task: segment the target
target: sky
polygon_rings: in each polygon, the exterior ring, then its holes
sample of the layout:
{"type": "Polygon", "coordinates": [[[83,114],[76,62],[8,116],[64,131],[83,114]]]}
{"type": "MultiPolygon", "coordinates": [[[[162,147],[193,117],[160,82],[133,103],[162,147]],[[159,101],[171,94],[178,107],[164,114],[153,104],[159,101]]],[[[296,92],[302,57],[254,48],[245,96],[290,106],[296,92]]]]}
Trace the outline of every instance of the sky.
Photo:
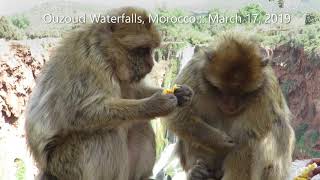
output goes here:
{"type": "MultiPolygon", "coordinates": [[[[97,5],[101,5],[112,8],[122,6],[139,6],[148,9],[153,9],[157,7],[182,8],[195,11],[204,10],[210,9],[215,7],[220,8],[232,9],[236,9],[240,6],[243,6],[250,3],[258,3],[266,8],[270,9],[274,9],[278,8],[276,2],[269,2],[269,0],[90,0],[90,3],[97,5]]],[[[51,0],[0,0],[0,15],[6,15],[23,11],[27,10],[31,8],[44,2],[48,2],[51,0]]],[[[320,11],[320,0],[284,0],[288,6],[284,8],[293,9],[299,9],[302,5],[308,9],[311,9],[320,11]]],[[[67,1],[71,1],[83,3],[88,3],[88,0],[64,0],[67,1]]]]}

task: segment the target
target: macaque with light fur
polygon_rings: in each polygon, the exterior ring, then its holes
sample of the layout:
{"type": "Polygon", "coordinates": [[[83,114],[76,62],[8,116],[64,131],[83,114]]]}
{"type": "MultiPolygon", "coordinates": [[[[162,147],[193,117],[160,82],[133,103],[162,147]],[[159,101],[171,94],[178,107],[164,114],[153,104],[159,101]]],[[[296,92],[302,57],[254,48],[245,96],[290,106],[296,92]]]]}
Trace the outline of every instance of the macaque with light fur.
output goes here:
{"type": "Polygon", "coordinates": [[[182,86],[173,94],[163,94],[162,89],[147,86],[143,79],[151,70],[153,66],[152,52],[160,43],[160,36],[154,25],[150,23],[148,13],[143,9],[128,7],[112,11],[109,15],[118,17],[124,15],[130,17],[135,14],[143,19],[145,23],[94,23],[81,28],[64,39],[60,45],[53,54],[50,60],[43,68],[29,101],[26,113],[26,136],[28,147],[35,160],[40,172],[37,178],[43,180],[139,180],[148,179],[152,172],[152,168],[155,160],[155,146],[154,133],[148,121],[156,117],[167,115],[175,109],[178,104],[182,106],[190,101],[192,94],[192,90],[186,86],[182,86]]]}
{"type": "Polygon", "coordinates": [[[194,96],[190,106],[175,110],[169,117],[166,122],[170,130],[177,134],[179,138],[178,147],[178,153],[184,170],[188,172],[188,179],[193,180],[213,179],[232,180],[283,180],[287,177],[291,162],[295,139],[294,132],[290,124],[291,115],[274,72],[268,63],[268,58],[263,57],[256,42],[249,37],[240,33],[228,32],[219,36],[211,46],[198,50],[194,57],[178,76],[176,83],[189,85],[194,91],[194,96]]]}

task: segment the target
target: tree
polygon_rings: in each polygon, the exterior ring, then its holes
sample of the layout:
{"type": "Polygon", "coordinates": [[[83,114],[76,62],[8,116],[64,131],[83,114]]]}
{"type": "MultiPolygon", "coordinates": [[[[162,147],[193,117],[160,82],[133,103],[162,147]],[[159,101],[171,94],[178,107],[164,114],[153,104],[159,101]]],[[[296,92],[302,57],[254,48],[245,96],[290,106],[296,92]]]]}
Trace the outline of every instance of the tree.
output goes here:
{"type": "Polygon", "coordinates": [[[15,26],[12,23],[8,18],[4,17],[0,17],[0,38],[11,39],[16,39],[14,40],[21,39],[22,39],[23,35],[21,31],[15,26]]]}
{"type": "Polygon", "coordinates": [[[265,21],[266,16],[266,12],[260,5],[256,4],[251,4],[247,6],[246,6],[238,11],[237,15],[241,17],[241,22],[238,23],[251,23],[258,24],[265,21]]]}
{"type": "Polygon", "coordinates": [[[15,16],[11,18],[11,20],[13,24],[14,25],[20,29],[25,29],[30,25],[30,21],[24,16],[20,15],[19,16],[15,16]]]}
{"type": "MultiPolygon", "coordinates": [[[[284,7],[284,0],[278,0],[277,2],[279,7],[282,8],[284,7]]],[[[272,1],[274,0],[270,0],[268,1],[272,1]]]]}

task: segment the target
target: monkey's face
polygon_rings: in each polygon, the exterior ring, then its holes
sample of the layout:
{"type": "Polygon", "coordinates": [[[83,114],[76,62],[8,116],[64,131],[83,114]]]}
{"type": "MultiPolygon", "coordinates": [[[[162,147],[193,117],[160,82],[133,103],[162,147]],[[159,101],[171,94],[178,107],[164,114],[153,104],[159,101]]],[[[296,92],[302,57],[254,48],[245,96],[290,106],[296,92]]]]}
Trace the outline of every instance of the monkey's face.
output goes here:
{"type": "MultiPolygon", "coordinates": [[[[236,115],[242,112],[246,106],[256,95],[260,88],[262,84],[262,71],[258,78],[253,82],[249,83],[252,79],[250,72],[247,65],[241,63],[239,64],[235,63],[229,67],[225,65],[227,64],[218,65],[212,62],[208,62],[204,69],[205,77],[211,88],[211,92],[216,98],[217,103],[218,107],[224,114],[229,115],[236,115]],[[218,73],[216,68],[220,68],[219,67],[223,69],[218,69],[218,73]],[[225,71],[221,70],[224,69],[225,71]]],[[[227,60],[223,62],[228,62],[227,60]]]]}
{"type": "Polygon", "coordinates": [[[225,92],[221,90],[221,89],[211,82],[209,81],[206,82],[208,83],[210,88],[209,90],[210,92],[213,96],[219,110],[224,114],[230,116],[236,115],[240,113],[244,110],[244,108],[253,96],[250,95],[250,93],[246,94],[241,94],[225,92]]]}
{"type": "Polygon", "coordinates": [[[130,78],[129,76],[131,82],[135,82],[139,81],[145,77],[148,73],[150,73],[153,67],[154,63],[152,55],[153,51],[154,50],[150,47],[145,47],[141,46],[143,47],[138,47],[133,49],[129,51],[128,56],[128,68],[130,72],[130,78]]]}
{"type": "Polygon", "coordinates": [[[107,49],[107,56],[111,56],[111,59],[113,59],[113,65],[119,80],[123,81],[134,82],[140,81],[143,78],[152,70],[154,63],[152,55],[153,53],[153,49],[158,47],[160,44],[160,35],[153,23],[150,21],[149,16],[147,12],[141,9],[134,9],[129,7],[116,14],[120,19],[123,15],[130,17],[140,17],[143,21],[143,23],[136,22],[128,23],[119,23],[111,24],[106,28],[110,31],[109,33],[111,36],[111,40],[113,47],[110,46],[110,44],[106,45],[107,49]]]}
{"type": "Polygon", "coordinates": [[[204,77],[212,88],[212,92],[216,95],[219,108],[223,113],[230,115],[234,115],[242,111],[247,103],[253,97],[263,84],[264,78],[263,71],[264,65],[262,62],[262,58],[255,43],[253,43],[248,40],[243,40],[233,36],[224,36],[214,49],[208,50],[209,54],[206,54],[208,58],[204,65],[204,77]]]}

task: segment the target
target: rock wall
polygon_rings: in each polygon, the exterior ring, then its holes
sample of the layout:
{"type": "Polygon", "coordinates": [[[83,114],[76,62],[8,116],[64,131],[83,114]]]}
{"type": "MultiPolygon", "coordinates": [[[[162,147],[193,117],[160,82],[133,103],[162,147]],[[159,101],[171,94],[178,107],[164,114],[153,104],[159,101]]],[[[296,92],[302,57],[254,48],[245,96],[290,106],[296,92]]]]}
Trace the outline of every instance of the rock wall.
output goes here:
{"type": "Polygon", "coordinates": [[[280,84],[288,102],[289,107],[294,116],[292,123],[296,131],[297,143],[295,157],[301,159],[313,156],[320,156],[320,143],[319,139],[320,131],[320,51],[311,55],[306,53],[302,47],[295,47],[289,44],[285,44],[275,48],[272,53],[274,53],[273,64],[274,69],[279,79],[280,84]]]}
{"type": "Polygon", "coordinates": [[[53,46],[57,45],[58,39],[49,39],[18,41],[6,41],[0,39],[0,150],[0,179],[16,179],[18,169],[20,168],[24,172],[26,180],[33,180],[35,172],[37,171],[32,160],[27,151],[24,135],[24,123],[25,121],[23,113],[30,93],[35,83],[35,79],[42,66],[49,58],[49,54],[53,46]],[[23,163],[16,163],[19,161],[23,163]]]}

